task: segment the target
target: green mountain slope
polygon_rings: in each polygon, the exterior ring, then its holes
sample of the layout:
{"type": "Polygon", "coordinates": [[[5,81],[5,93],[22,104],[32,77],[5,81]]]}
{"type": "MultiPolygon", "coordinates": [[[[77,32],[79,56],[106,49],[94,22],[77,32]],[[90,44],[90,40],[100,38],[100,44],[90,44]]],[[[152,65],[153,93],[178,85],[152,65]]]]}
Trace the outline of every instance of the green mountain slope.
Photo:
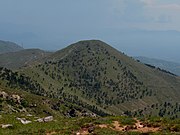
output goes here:
{"type": "Polygon", "coordinates": [[[149,64],[160,68],[163,69],[164,69],[173,73],[180,76],[180,64],[178,63],[168,61],[156,59],[144,57],[138,56],[140,57],[133,57],[138,60],[139,60],[143,63],[149,64]]]}
{"type": "Polygon", "coordinates": [[[52,115],[58,117],[65,116],[72,117],[85,115],[92,115],[92,113],[86,109],[84,109],[81,107],[71,103],[63,99],[57,99],[49,98],[46,96],[47,94],[37,81],[35,82],[25,75],[14,72],[8,69],[0,67],[0,114],[10,114],[19,115],[30,114],[36,116],[45,116],[52,115]]]}
{"type": "Polygon", "coordinates": [[[11,52],[15,52],[18,51],[23,50],[23,48],[16,44],[12,42],[6,41],[4,41],[0,40],[0,54],[3,53],[11,52]]]}
{"type": "Polygon", "coordinates": [[[33,63],[38,63],[38,59],[39,60],[49,55],[50,54],[52,53],[48,52],[38,49],[25,49],[20,51],[7,53],[4,54],[0,54],[0,65],[1,67],[5,67],[11,69],[16,69],[26,66],[31,65],[33,63]]]}
{"type": "MultiPolygon", "coordinates": [[[[163,107],[164,103],[171,103],[176,109],[180,106],[174,106],[180,102],[180,78],[175,76],[147,66],[138,62],[116,50],[105,43],[97,40],[93,40],[89,41],[83,41],[73,44],[62,50],[56,52],[47,58],[38,65],[32,67],[28,67],[19,71],[30,77],[34,81],[38,82],[45,92],[40,94],[54,98],[62,98],[68,101],[79,105],[101,115],[110,114],[120,115],[125,113],[129,115],[135,115],[150,114],[159,115],[164,108],[168,110],[167,106],[163,107]]],[[[179,115],[179,111],[178,111],[171,115],[179,115]]],[[[168,115],[166,110],[162,115],[168,115]]]]}

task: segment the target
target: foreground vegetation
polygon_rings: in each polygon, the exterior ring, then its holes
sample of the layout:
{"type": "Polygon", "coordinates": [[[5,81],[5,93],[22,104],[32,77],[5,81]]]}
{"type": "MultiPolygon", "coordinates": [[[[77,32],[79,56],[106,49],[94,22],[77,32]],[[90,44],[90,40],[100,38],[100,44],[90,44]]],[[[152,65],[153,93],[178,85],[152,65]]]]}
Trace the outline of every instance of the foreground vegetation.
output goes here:
{"type": "Polygon", "coordinates": [[[180,119],[172,120],[165,118],[154,117],[148,118],[132,118],[124,116],[112,117],[94,117],[96,118],[88,117],[78,117],[74,118],[60,117],[55,117],[53,121],[40,123],[36,121],[33,121],[38,118],[34,116],[28,116],[12,114],[3,114],[0,118],[0,124],[4,124],[11,123],[13,126],[9,128],[4,129],[0,128],[0,134],[3,135],[15,135],[19,134],[26,135],[26,134],[31,135],[52,135],[50,134],[57,135],[66,135],[79,134],[86,135],[84,134],[103,135],[119,135],[123,134],[130,135],[150,134],[154,135],[169,134],[176,134],[180,133],[180,119]],[[21,123],[16,119],[18,117],[26,117],[26,119],[28,119],[32,121],[32,123],[24,125],[21,123]],[[140,121],[142,125],[144,125],[145,126],[140,128],[135,126],[138,120],[139,121],[140,121]],[[120,124],[115,124],[118,123],[120,124]]]}

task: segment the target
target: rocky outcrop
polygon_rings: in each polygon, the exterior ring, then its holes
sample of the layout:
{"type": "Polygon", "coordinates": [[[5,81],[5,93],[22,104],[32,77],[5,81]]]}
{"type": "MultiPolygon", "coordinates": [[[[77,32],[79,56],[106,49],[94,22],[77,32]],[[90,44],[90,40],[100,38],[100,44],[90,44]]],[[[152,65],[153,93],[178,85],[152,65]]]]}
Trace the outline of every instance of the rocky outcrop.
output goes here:
{"type": "Polygon", "coordinates": [[[21,102],[22,98],[18,95],[15,94],[11,95],[3,91],[0,91],[0,97],[5,100],[12,100],[16,103],[21,104],[21,102]]]}

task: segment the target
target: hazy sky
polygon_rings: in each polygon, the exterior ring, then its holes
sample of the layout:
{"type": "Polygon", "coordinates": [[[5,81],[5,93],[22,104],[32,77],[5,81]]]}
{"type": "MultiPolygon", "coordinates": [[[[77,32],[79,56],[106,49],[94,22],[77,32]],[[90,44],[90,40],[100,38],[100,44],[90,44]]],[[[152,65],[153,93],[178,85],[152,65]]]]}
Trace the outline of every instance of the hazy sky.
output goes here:
{"type": "Polygon", "coordinates": [[[73,42],[84,39],[100,39],[111,44],[115,47],[131,55],[144,55],[158,57],[171,60],[175,59],[180,61],[180,56],[174,52],[180,52],[180,33],[176,32],[176,31],[180,31],[180,0],[0,0],[0,39],[5,40],[10,40],[19,43],[23,43],[24,47],[27,48],[33,47],[38,48],[53,50],[62,48],[73,42]],[[165,36],[161,36],[162,33],[171,39],[161,42],[165,36]],[[153,38],[154,34],[152,31],[157,31],[158,35],[153,38]],[[171,55],[167,55],[169,48],[171,51],[171,55]],[[151,50],[155,53],[153,55],[147,50],[151,50]],[[161,48],[165,48],[164,53],[160,50],[161,48]],[[176,39],[172,38],[175,33],[176,39]],[[145,33],[146,37],[142,38],[145,33]],[[172,35],[167,36],[168,33],[172,35]],[[163,46],[164,42],[167,44],[163,46]],[[154,42],[148,42],[154,40],[154,42]],[[153,50],[154,47],[158,47],[153,50]],[[176,30],[174,31],[169,31],[170,30],[176,30]]]}

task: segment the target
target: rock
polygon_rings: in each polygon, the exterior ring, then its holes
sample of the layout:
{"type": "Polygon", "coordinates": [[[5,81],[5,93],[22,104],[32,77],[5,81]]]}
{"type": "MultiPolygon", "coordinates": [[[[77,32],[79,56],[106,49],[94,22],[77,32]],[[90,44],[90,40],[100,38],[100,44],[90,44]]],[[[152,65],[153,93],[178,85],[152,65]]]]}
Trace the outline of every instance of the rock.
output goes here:
{"type": "Polygon", "coordinates": [[[22,112],[26,112],[28,111],[24,108],[23,108],[18,111],[22,112]]]}
{"type": "Polygon", "coordinates": [[[20,104],[21,102],[21,97],[18,95],[12,95],[12,97],[14,101],[15,102],[20,104]]]}
{"type": "Polygon", "coordinates": [[[22,125],[23,124],[27,124],[31,123],[31,121],[27,120],[21,120],[22,125]]]}
{"type": "Polygon", "coordinates": [[[28,114],[27,115],[28,117],[32,117],[34,115],[28,114]]]}
{"type": "Polygon", "coordinates": [[[21,102],[21,97],[18,95],[12,94],[14,95],[9,95],[5,92],[4,91],[0,91],[0,97],[1,97],[6,100],[11,100],[11,99],[15,102],[20,104],[21,102]]]}
{"type": "Polygon", "coordinates": [[[97,115],[93,113],[90,113],[86,112],[81,114],[83,115],[81,116],[85,116],[86,118],[86,116],[94,118],[98,116],[97,115]]]}
{"type": "Polygon", "coordinates": [[[37,104],[31,104],[29,105],[30,107],[31,108],[37,107],[37,104]]]}
{"type": "Polygon", "coordinates": [[[8,95],[6,92],[2,91],[2,93],[0,90],[0,97],[4,98],[2,99],[7,99],[8,95]]]}
{"type": "Polygon", "coordinates": [[[44,122],[48,122],[53,121],[53,116],[49,116],[44,118],[44,122]]]}
{"type": "Polygon", "coordinates": [[[2,124],[1,127],[5,129],[6,128],[10,128],[14,126],[11,124],[2,124]]]}
{"type": "Polygon", "coordinates": [[[78,133],[77,131],[76,135],[80,135],[79,131],[78,133]]]}
{"type": "Polygon", "coordinates": [[[21,121],[21,123],[25,125],[26,124],[28,124],[32,122],[32,121],[27,120],[24,118],[15,118],[20,121],[21,121]]]}
{"type": "Polygon", "coordinates": [[[48,122],[53,121],[53,116],[47,116],[49,117],[41,118],[40,118],[35,121],[42,122],[48,122]]]}
{"type": "Polygon", "coordinates": [[[18,117],[15,119],[20,120],[22,119],[18,117]]]}
{"type": "Polygon", "coordinates": [[[44,122],[43,118],[40,118],[35,121],[39,122],[44,122]]]}

